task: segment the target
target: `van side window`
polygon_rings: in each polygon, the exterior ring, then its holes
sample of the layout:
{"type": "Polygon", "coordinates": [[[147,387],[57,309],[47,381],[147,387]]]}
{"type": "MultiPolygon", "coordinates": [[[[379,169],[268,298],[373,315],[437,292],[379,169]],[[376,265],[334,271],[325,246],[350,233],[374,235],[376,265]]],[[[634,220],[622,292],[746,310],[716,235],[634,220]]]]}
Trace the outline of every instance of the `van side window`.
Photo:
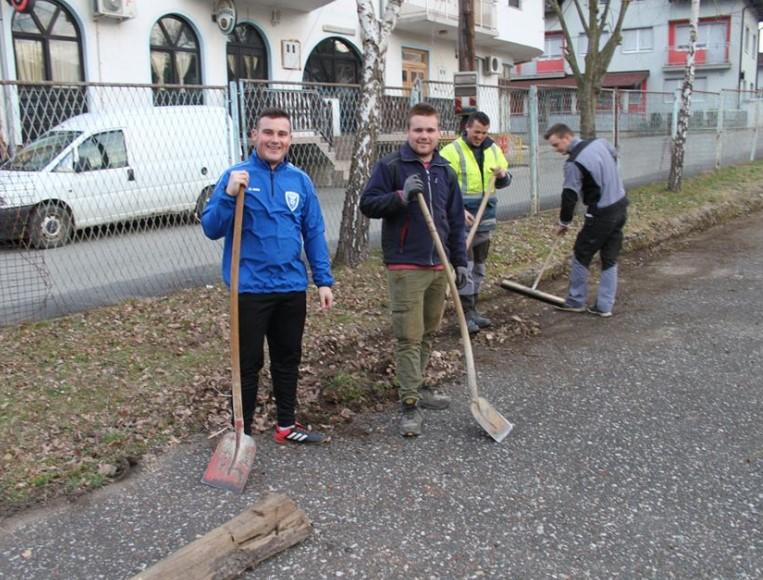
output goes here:
{"type": "Polygon", "coordinates": [[[82,143],[78,149],[79,159],[74,170],[80,172],[127,167],[128,163],[123,131],[109,131],[94,135],[82,143]]]}

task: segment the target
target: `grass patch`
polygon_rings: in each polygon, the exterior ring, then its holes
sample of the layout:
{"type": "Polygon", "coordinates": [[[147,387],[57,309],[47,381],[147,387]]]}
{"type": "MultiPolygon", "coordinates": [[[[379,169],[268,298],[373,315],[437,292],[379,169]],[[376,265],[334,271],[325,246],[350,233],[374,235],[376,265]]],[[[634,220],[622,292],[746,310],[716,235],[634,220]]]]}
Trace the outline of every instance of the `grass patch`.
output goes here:
{"type": "MultiPolygon", "coordinates": [[[[216,432],[228,424],[228,395],[230,387],[227,290],[218,286],[184,291],[166,297],[134,301],[53,320],[0,329],[4,352],[0,378],[0,514],[14,511],[32,502],[94,489],[122,476],[136,458],[198,432],[216,432]]],[[[301,418],[326,428],[349,419],[354,411],[386,404],[395,394],[385,270],[377,254],[356,270],[336,270],[335,310],[320,312],[314,292],[310,294],[299,391],[301,418]]],[[[668,192],[660,185],[630,191],[631,206],[626,235],[628,249],[638,249],[762,207],[763,163],[750,163],[687,179],[682,193],[668,192]]],[[[477,337],[478,349],[499,335],[509,337],[538,331],[511,311],[512,297],[494,283],[504,276],[530,280],[551,246],[557,211],[500,224],[493,238],[485,297],[501,304],[492,314],[497,330],[477,337]]],[[[436,383],[463,373],[458,349],[434,351],[427,381],[436,383]]],[[[268,374],[264,372],[256,429],[265,430],[271,427],[274,408],[269,396],[268,374]]],[[[561,273],[574,239],[568,234],[549,273],[561,273]]]]}

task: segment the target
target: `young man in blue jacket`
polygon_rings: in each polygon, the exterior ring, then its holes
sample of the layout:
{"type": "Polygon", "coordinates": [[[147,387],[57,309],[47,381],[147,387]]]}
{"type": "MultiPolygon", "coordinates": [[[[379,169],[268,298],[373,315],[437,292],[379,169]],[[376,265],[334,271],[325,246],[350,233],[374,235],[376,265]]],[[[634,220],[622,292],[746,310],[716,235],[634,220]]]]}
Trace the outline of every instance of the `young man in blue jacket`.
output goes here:
{"type": "Polygon", "coordinates": [[[223,279],[229,286],[235,202],[241,186],[246,187],[241,246],[239,284],[239,310],[241,377],[245,434],[250,434],[257,397],[259,371],[263,368],[263,345],[267,338],[271,363],[270,367],[277,410],[277,423],[272,436],[277,443],[317,443],[325,440],[322,434],[304,429],[295,419],[296,393],[306,311],[307,270],[301,256],[303,248],[309,262],[321,307],[328,310],[333,304],[332,286],[334,281],[330,269],[329,253],[324,233],[324,224],[315,187],[307,174],[290,163],[286,158],[291,141],[291,126],[289,114],[277,108],[261,112],[252,134],[255,150],[248,159],[228,169],[219,181],[201,217],[204,233],[211,239],[225,238],[222,266],[223,279]]]}
{"type": "Polygon", "coordinates": [[[398,151],[378,161],[360,200],[360,210],[369,218],[382,218],[382,249],[387,270],[393,331],[396,341],[396,366],[402,410],[400,433],[404,436],[419,436],[422,432],[423,417],[420,408],[446,409],[451,401],[448,396],[436,390],[423,387],[423,374],[428,362],[434,335],[441,321],[448,282],[445,269],[450,265],[441,263],[418,201],[418,194],[423,194],[451,263],[456,269],[458,286],[463,287],[467,279],[463,201],[456,177],[449,164],[437,151],[440,136],[438,112],[428,104],[420,103],[410,110],[408,116],[407,141],[398,151]]]}

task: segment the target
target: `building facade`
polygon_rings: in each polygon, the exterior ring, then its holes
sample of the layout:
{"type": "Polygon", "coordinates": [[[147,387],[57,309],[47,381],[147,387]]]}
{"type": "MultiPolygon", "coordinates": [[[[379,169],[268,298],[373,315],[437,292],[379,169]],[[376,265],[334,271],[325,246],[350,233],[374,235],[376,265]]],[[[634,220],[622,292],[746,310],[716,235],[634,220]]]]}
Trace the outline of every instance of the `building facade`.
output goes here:
{"type": "MultiPolygon", "coordinates": [[[[622,43],[617,47],[603,82],[603,88],[617,88],[641,91],[673,93],[682,82],[688,48],[691,1],[687,0],[631,0],[622,29],[622,43]]],[[[758,23],[763,15],[763,3],[759,0],[715,0],[701,3],[696,56],[695,91],[717,92],[723,89],[756,91],[756,73],[758,65],[758,23]]],[[[512,86],[543,85],[576,86],[564,56],[564,50],[574,50],[579,64],[584,71],[588,40],[572,2],[565,2],[563,9],[574,45],[568,48],[558,20],[553,12],[546,11],[544,52],[542,56],[515,67],[512,86]]],[[[612,0],[615,4],[610,8],[609,23],[612,27],[619,10],[620,0],[612,0]]],[[[605,31],[601,41],[605,43],[609,36],[605,31]]],[[[599,0],[602,9],[607,0],[599,0]]]]}
{"type": "MultiPolygon", "coordinates": [[[[39,81],[168,85],[189,87],[177,98],[177,88],[166,91],[164,102],[155,96],[155,104],[187,104],[193,93],[193,85],[220,86],[242,79],[288,83],[307,82],[357,84],[361,79],[362,48],[355,0],[36,0],[30,13],[17,12],[6,2],[0,3],[0,80],[28,83],[39,81]]],[[[409,90],[416,80],[451,83],[457,69],[458,0],[406,0],[388,49],[384,84],[409,90]]],[[[543,9],[539,2],[508,0],[475,0],[477,46],[481,84],[495,85],[508,76],[513,63],[540,55],[543,47],[543,9]]],[[[4,116],[24,105],[24,94],[19,94],[20,103],[4,103],[4,116]]],[[[384,0],[376,0],[377,11],[382,15],[384,0]]]]}

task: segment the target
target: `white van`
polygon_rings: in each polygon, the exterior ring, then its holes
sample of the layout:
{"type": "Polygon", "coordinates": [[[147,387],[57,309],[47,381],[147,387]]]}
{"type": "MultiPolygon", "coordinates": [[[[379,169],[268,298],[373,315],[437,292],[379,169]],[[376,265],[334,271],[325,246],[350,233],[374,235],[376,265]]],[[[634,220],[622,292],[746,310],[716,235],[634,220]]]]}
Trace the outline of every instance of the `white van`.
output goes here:
{"type": "Polygon", "coordinates": [[[202,208],[213,186],[223,171],[233,163],[235,147],[231,120],[223,107],[201,106],[175,106],[124,110],[104,113],[85,113],[65,121],[25,147],[0,167],[0,239],[25,239],[35,248],[53,248],[67,243],[76,229],[168,213],[190,213],[202,208]]]}

